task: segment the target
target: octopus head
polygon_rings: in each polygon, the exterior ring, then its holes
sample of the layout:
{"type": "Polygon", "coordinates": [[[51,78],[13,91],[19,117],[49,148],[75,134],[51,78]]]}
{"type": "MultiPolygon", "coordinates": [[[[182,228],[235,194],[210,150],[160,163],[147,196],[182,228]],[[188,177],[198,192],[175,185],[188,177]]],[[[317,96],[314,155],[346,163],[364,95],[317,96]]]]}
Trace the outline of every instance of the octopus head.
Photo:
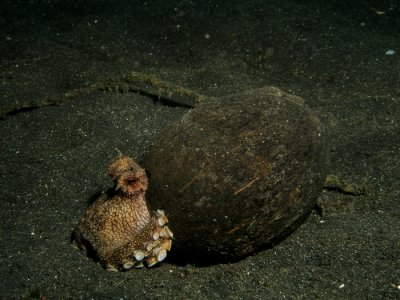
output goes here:
{"type": "Polygon", "coordinates": [[[124,193],[131,194],[136,194],[145,193],[147,189],[148,183],[148,179],[145,170],[138,165],[132,158],[125,156],[120,156],[112,161],[109,166],[108,171],[110,176],[112,177],[116,184],[116,190],[120,190],[124,193]]]}

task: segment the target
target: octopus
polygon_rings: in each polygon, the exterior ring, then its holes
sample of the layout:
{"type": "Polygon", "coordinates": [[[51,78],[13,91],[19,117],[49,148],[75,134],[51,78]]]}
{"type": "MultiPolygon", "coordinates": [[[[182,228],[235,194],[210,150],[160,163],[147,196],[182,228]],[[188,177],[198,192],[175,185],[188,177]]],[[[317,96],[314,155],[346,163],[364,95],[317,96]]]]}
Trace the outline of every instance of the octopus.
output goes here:
{"type": "Polygon", "coordinates": [[[108,168],[108,172],[115,184],[113,188],[102,194],[86,211],[81,218],[74,232],[74,241],[78,247],[87,253],[94,252],[102,266],[108,271],[121,271],[133,268],[142,268],[145,264],[150,267],[166,259],[167,251],[171,250],[173,234],[167,225],[169,220],[162,209],[154,212],[149,211],[145,197],[148,185],[148,178],[144,169],[137,164],[131,157],[124,156],[120,153],[118,157],[111,161],[108,168]]]}

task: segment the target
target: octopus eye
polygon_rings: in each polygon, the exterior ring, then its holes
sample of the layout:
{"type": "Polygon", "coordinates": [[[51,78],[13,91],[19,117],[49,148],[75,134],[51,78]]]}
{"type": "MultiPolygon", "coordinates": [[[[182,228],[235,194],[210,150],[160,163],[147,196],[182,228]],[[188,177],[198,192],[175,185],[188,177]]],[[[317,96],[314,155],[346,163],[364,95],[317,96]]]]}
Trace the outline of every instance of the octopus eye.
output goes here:
{"type": "Polygon", "coordinates": [[[129,177],[125,179],[126,185],[130,187],[131,189],[135,190],[139,189],[141,185],[138,177],[132,176],[130,177],[129,177]]]}
{"type": "Polygon", "coordinates": [[[138,182],[138,178],[134,177],[128,177],[126,180],[127,184],[130,185],[136,185],[138,182]]]}

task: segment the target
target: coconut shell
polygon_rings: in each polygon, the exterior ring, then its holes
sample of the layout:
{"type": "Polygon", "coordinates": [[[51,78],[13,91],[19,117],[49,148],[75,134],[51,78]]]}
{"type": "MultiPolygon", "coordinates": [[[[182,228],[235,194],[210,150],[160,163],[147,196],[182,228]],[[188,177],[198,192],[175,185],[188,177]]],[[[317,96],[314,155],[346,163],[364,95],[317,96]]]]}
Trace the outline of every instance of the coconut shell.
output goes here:
{"type": "Polygon", "coordinates": [[[199,105],[184,116],[181,120],[169,127],[151,149],[145,161],[145,165],[151,177],[148,193],[150,207],[164,207],[175,235],[174,247],[182,252],[194,255],[233,258],[238,258],[272,245],[299,226],[311,211],[322,188],[326,174],[327,156],[326,140],[323,125],[301,98],[286,93],[274,87],[264,87],[220,98],[216,98],[199,105]]]}

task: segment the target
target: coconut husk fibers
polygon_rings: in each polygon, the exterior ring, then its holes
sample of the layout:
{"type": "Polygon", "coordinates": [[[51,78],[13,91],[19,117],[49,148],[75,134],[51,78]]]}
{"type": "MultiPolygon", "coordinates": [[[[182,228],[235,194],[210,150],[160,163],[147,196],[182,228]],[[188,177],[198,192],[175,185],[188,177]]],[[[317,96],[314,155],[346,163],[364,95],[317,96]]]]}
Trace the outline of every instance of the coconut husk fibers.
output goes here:
{"type": "Polygon", "coordinates": [[[176,237],[175,248],[190,255],[234,258],[241,257],[273,244],[298,227],[311,211],[322,188],[326,174],[327,156],[326,138],[323,126],[315,115],[301,98],[286,93],[274,87],[264,87],[220,98],[213,99],[203,105],[199,105],[180,120],[168,128],[159,141],[152,147],[145,164],[150,176],[149,202],[163,207],[167,212],[176,237]]]}

